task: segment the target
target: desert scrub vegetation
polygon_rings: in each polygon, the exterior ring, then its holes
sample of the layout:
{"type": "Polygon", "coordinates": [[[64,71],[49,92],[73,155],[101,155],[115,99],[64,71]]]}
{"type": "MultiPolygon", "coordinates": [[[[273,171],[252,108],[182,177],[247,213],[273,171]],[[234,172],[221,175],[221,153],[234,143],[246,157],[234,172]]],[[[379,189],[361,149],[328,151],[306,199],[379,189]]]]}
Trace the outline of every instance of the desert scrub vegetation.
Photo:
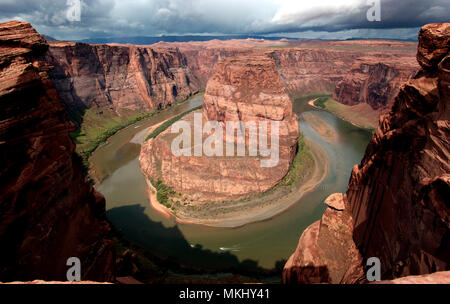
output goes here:
{"type": "Polygon", "coordinates": [[[324,98],[325,99],[332,98],[332,94],[324,92],[323,93],[319,93],[306,95],[302,96],[295,97],[294,101],[297,102],[307,102],[311,100],[319,98],[320,99],[324,98]]]}
{"type": "Polygon", "coordinates": [[[174,208],[174,203],[170,198],[175,195],[177,194],[177,192],[169,186],[165,185],[162,181],[163,180],[159,179],[155,182],[154,180],[150,179],[150,181],[154,188],[156,189],[157,193],[157,198],[158,202],[168,208],[173,210],[174,208]]]}
{"type": "Polygon", "coordinates": [[[314,102],[314,104],[318,107],[325,109],[326,107],[325,105],[326,101],[331,97],[320,97],[319,99],[314,102]]]}
{"type": "MultiPolygon", "coordinates": [[[[123,112],[120,116],[113,112],[108,110],[102,111],[100,115],[98,109],[90,108],[92,109],[78,110],[73,110],[68,113],[69,119],[75,123],[78,127],[75,131],[69,134],[76,145],[78,154],[82,157],[85,173],[88,173],[89,163],[89,158],[94,151],[102,144],[106,142],[111,137],[121,130],[144,119],[152,117],[164,111],[164,109],[159,109],[144,113],[128,112],[123,112]]],[[[176,105],[186,102],[203,94],[203,90],[184,100],[178,100],[173,104],[176,105]]]]}
{"type": "Polygon", "coordinates": [[[149,134],[145,140],[147,141],[151,139],[155,138],[160,134],[166,130],[173,124],[188,114],[195,111],[199,110],[203,107],[201,105],[190,110],[176,116],[171,119],[168,120],[159,126],[152,132],[149,134]]]}
{"type": "Polygon", "coordinates": [[[121,130],[146,118],[152,117],[154,115],[158,114],[161,110],[157,110],[149,113],[143,113],[132,117],[126,120],[119,119],[111,121],[105,121],[107,128],[105,129],[101,127],[92,127],[84,131],[81,128],[75,131],[70,133],[70,135],[73,140],[77,145],[77,151],[83,159],[83,164],[86,168],[89,167],[89,158],[92,153],[102,144],[106,142],[110,137],[114,135],[121,130]]]}
{"type": "Polygon", "coordinates": [[[295,182],[304,178],[304,176],[308,174],[310,170],[308,169],[313,168],[314,160],[306,144],[305,139],[303,133],[300,133],[298,143],[298,150],[293,162],[291,168],[288,173],[283,179],[281,183],[277,186],[292,186],[295,182]]]}
{"type": "Polygon", "coordinates": [[[342,104],[336,101],[331,97],[324,97],[318,99],[314,104],[318,107],[328,112],[345,121],[349,122],[363,130],[370,132],[374,132],[376,128],[376,124],[368,119],[367,115],[364,115],[364,113],[356,111],[350,106],[342,104]]]}

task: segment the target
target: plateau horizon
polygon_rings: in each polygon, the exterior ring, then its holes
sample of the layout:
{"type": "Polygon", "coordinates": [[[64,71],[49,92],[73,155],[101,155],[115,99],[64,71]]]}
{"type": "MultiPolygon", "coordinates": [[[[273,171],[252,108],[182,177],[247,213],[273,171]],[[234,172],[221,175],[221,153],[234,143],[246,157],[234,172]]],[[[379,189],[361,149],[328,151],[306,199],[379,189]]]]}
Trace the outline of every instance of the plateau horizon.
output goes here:
{"type": "Polygon", "coordinates": [[[260,160],[261,167],[268,168],[277,166],[279,159],[279,121],[270,121],[270,128],[269,125],[269,120],[255,121],[229,121],[225,122],[213,121],[208,121],[203,126],[203,118],[201,113],[194,113],[193,133],[194,137],[192,141],[192,131],[191,124],[187,121],[181,120],[173,124],[170,132],[173,134],[180,134],[172,141],[171,148],[172,153],[175,157],[188,156],[200,157],[204,155],[208,157],[245,157],[258,157],[265,158],[260,160]],[[224,133],[225,135],[225,150],[224,147],[224,133]],[[203,136],[207,136],[204,141],[203,136]]]}

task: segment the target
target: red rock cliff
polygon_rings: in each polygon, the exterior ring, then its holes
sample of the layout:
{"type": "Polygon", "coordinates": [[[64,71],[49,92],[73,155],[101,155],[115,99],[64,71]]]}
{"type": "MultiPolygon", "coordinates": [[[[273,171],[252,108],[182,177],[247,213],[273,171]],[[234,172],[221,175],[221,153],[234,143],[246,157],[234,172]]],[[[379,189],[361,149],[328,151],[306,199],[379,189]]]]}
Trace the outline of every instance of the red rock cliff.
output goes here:
{"type": "Polygon", "coordinates": [[[354,168],[347,193],[352,210],[354,225],[354,239],[363,256],[368,257],[375,256],[380,258],[383,266],[383,271],[386,277],[422,274],[437,271],[447,270],[450,266],[449,227],[450,208],[448,199],[450,192],[450,126],[449,122],[450,116],[450,58],[449,54],[450,38],[450,24],[432,24],[422,28],[419,34],[419,42],[418,61],[422,68],[417,75],[403,86],[389,114],[381,118],[379,127],[368,147],[361,164],[354,168]]]}
{"type": "Polygon", "coordinates": [[[318,41],[300,42],[267,41],[263,40],[248,39],[244,40],[218,41],[179,43],[157,43],[156,47],[169,49],[177,47],[185,56],[187,65],[191,71],[205,86],[207,80],[213,76],[217,62],[227,57],[233,57],[258,52],[263,49],[272,51],[271,56],[276,62],[283,83],[291,96],[300,96],[321,93],[335,94],[335,99],[344,104],[369,103],[375,110],[390,108],[401,84],[402,84],[417,71],[418,66],[414,56],[416,45],[412,43],[388,41],[362,41],[322,42],[318,41]]]}
{"type": "Polygon", "coordinates": [[[339,283],[351,283],[364,281],[363,264],[369,257],[377,257],[381,260],[382,280],[411,275],[426,274],[450,269],[450,207],[448,198],[450,194],[450,141],[450,105],[450,23],[425,25],[420,32],[417,59],[422,68],[415,77],[407,82],[401,89],[390,112],[382,117],[378,128],[368,147],[361,164],[354,167],[346,195],[333,196],[326,201],[330,207],[325,213],[324,217],[305,231],[300,240],[299,246],[285,267],[282,278],[285,283],[328,282],[339,283]],[[346,258],[354,258],[350,263],[346,258]]]}
{"type": "Polygon", "coordinates": [[[81,259],[83,279],[102,281],[112,281],[114,254],[112,244],[106,237],[110,228],[106,220],[104,198],[92,188],[83,175],[81,161],[74,152],[75,146],[68,134],[74,127],[66,118],[64,107],[48,74],[51,67],[41,59],[48,48],[47,42],[27,23],[16,22],[0,23],[0,155],[2,164],[0,173],[0,281],[44,279],[66,281],[66,262],[69,257],[77,257],[81,259]]]}
{"type": "Polygon", "coordinates": [[[200,89],[200,83],[188,69],[185,58],[177,49],[161,49],[128,45],[91,45],[80,43],[55,42],[51,44],[48,59],[55,68],[50,74],[63,100],[72,109],[95,107],[101,109],[109,109],[119,114],[124,111],[137,111],[164,108],[178,100],[185,99],[200,89]]]}
{"type": "Polygon", "coordinates": [[[402,58],[395,63],[391,62],[387,64],[383,63],[362,63],[358,62],[356,66],[342,80],[337,83],[333,98],[341,103],[348,105],[356,105],[362,103],[367,103],[375,110],[382,112],[386,112],[392,105],[394,100],[398,93],[401,85],[415,74],[416,70],[414,65],[404,63],[402,58]]]}

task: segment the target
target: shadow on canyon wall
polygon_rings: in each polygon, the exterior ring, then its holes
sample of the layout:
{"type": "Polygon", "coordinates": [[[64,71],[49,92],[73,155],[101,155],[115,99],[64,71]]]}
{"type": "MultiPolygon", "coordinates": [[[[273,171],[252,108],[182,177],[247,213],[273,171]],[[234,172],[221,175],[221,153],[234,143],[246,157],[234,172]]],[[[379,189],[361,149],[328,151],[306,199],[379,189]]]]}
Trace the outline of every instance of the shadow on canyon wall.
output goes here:
{"type": "Polygon", "coordinates": [[[180,271],[189,273],[208,274],[229,273],[237,275],[241,275],[263,280],[270,278],[281,281],[281,273],[287,260],[281,260],[276,262],[273,269],[266,269],[260,266],[257,261],[248,259],[241,262],[237,257],[229,252],[219,253],[204,248],[200,245],[191,246],[184,237],[178,226],[167,228],[161,223],[152,221],[144,212],[145,208],[139,205],[133,205],[114,208],[107,212],[107,216],[119,231],[126,228],[127,232],[127,240],[145,248],[143,253],[147,252],[146,257],[149,254],[163,262],[164,266],[168,267],[170,271],[180,271]],[[130,226],[130,224],[125,227],[120,227],[121,218],[128,217],[135,219],[130,226]]]}

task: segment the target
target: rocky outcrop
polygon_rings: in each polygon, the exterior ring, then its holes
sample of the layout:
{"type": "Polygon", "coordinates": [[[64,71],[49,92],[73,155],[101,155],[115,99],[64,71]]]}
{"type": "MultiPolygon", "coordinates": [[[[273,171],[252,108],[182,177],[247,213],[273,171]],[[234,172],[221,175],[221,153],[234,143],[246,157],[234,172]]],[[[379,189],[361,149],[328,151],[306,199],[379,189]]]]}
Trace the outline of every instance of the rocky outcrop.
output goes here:
{"type": "MultiPolygon", "coordinates": [[[[218,121],[225,131],[226,122],[255,122],[256,127],[262,121],[269,122],[269,131],[271,121],[279,122],[279,161],[275,166],[265,167],[261,166],[261,155],[251,156],[246,151],[246,156],[236,156],[236,149],[232,156],[227,156],[226,146],[227,146],[226,132],[223,133],[223,156],[174,156],[171,150],[171,141],[175,138],[168,130],[143,145],[140,158],[141,167],[146,176],[154,180],[160,179],[167,185],[178,191],[193,197],[198,201],[213,201],[234,200],[264,192],[272,188],[279,183],[288,172],[296,153],[298,138],[298,122],[296,116],[292,111],[292,102],[282,84],[274,61],[264,54],[259,54],[225,59],[217,65],[216,72],[209,82],[205,94],[202,115],[204,124],[209,121],[218,121]]],[[[192,124],[194,114],[190,114],[183,119],[192,124]]],[[[249,133],[247,129],[246,134],[246,149],[248,152],[249,133]]],[[[232,141],[234,146],[235,137],[232,141]]]]}
{"type": "Polygon", "coordinates": [[[75,128],[66,118],[64,107],[48,74],[52,67],[42,59],[48,48],[47,42],[27,23],[16,22],[0,23],[0,154],[1,158],[0,183],[0,281],[11,281],[16,280],[27,281],[37,279],[65,281],[67,269],[66,260],[71,257],[78,257],[82,264],[82,278],[87,280],[104,281],[113,281],[114,252],[112,242],[106,238],[110,228],[105,217],[105,199],[96,192],[84,177],[81,161],[74,151],[76,146],[69,137],[69,132],[75,128]]]}
{"type": "MultiPolygon", "coordinates": [[[[381,118],[379,126],[370,143],[361,164],[354,167],[347,192],[343,199],[349,214],[335,212],[334,221],[341,221],[352,217],[348,230],[363,261],[371,257],[377,257],[381,260],[382,279],[389,279],[411,275],[417,275],[449,270],[450,256],[449,238],[450,230],[448,197],[450,193],[450,167],[449,162],[450,150],[450,113],[448,103],[450,99],[450,57],[449,53],[450,33],[450,24],[431,24],[422,28],[419,35],[419,49],[417,57],[422,68],[415,77],[407,82],[401,89],[390,112],[381,118]]],[[[304,260],[310,261],[308,267],[314,270],[320,269],[323,274],[327,269],[329,279],[347,272],[342,278],[342,282],[351,282],[358,281],[354,274],[360,273],[364,263],[343,263],[338,254],[345,254],[346,248],[338,249],[338,253],[327,258],[320,257],[305,258],[309,251],[329,248],[319,241],[327,236],[328,229],[318,229],[316,237],[310,232],[319,224],[315,224],[306,230],[301,239],[299,247],[284,270],[284,282],[305,282],[304,260]],[[302,243],[302,239],[310,238],[310,241],[302,243]]],[[[336,242],[340,243],[348,241],[348,237],[337,237],[336,242]]],[[[323,276],[316,276],[318,282],[330,282],[323,276]]],[[[331,211],[327,211],[321,221],[326,221],[331,211]]],[[[364,279],[361,275],[359,281],[364,279]]]]}
{"type": "Polygon", "coordinates": [[[242,55],[247,55],[258,52],[262,49],[271,50],[270,56],[275,60],[282,80],[290,96],[303,96],[313,94],[335,94],[335,99],[344,104],[352,104],[367,103],[377,110],[381,108],[385,110],[391,106],[400,86],[416,72],[418,68],[414,55],[415,44],[409,43],[386,41],[351,41],[333,42],[303,41],[286,43],[282,41],[269,41],[253,39],[241,40],[199,42],[179,43],[158,43],[157,47],[169,49],[175,48],[185,55],[187,65],[193,74],[204,83],[214,74],[216,64],[222,59],[242,55]]]}
{"type": "Polygon", "coordinates": [[[342,42],[306,42],[292,43],[268,41],[255,39],[239,40],[178,43],[159,43],[149,47],[129,45],[92,45],[81,43],[52,41],[47,59],[55,68],[49,73],[64,101],[72,113],[77,113],[89,108],[98,109],[97,114],[102,115],[105,110],[119,115],[167,107],[177,100],[182,100],[203,88],[215,72],[217,63],[223,59],[244,55],[257,54],[263,49],[272,51],[270,55],[275,61],[284,85],[291,96],[301,96],[313,94],[331,94],[335,91],[335,99],[344,104],[350,105],[366,103],[372,106],[377,116],[391,106],[400,84],[407,80],[418,68],[408,43],[385,43],[381,45],[369,45],[372,49],[364,50],[366,42],[354,42],[355,46],[348,47],[342,42]]]}
{"type": "Polygon", "coordinates": [[[46,60],[56,67],[49,73],[61,97],[69,108],[75,110],[95,107],[101,110],[110,110],[119,115],[127,111],[137,112],[165,108],[178,100],[182,100],[197,92],[201,87],[200,83],[187,67],[186,59],[177,49],[159,49],[151,47],[142,47],[130,45],[90,45],[82,43],[64,42],[53,42],[46,60]]]}
{"type": "Polygon", "coordinates": [[[386,111],[393,103],[395,97],[398,93],[401,85],[405,83],[408,79],[414,75],[417,70],[411,65],[403,66],[401,64],[393,65],[387,65],[383,63],[369,64],[364,63],[351,70],[349,74],[341,81],[337,83],[333,98],[341,103],[352,106],[363,103],[367,103],[375,110],[386,111]]]}
{"type": "Polygon", "coordinates": [[[333,92],[337,82],[341,81],[348,71],[348,66],[362,54],[347,53],[325,48],[321,49],[309,48],[306,44],[304,49],[290,49],[274,50],[271,55],[276,61],[283,81],[291,96],[301,96],[320,93],[323,94],[333,92]]]}
{"type": "Polygon", "coordinates": [[[349,207],[348,202],[342,194],[334,194],[327,199],[324,203],[328,206],[321,220],[316,222],[307,228],[303,233],[301,237],[296,251],[289,259],[285,266],[282,279],[284,284],[303,284],[326,283],[338,284],[347,283],[359,283],[363,275],[362,267],[358,267],[362,264],[362,258],[353,240],[353,224],[351,211],[349,207]]]}

